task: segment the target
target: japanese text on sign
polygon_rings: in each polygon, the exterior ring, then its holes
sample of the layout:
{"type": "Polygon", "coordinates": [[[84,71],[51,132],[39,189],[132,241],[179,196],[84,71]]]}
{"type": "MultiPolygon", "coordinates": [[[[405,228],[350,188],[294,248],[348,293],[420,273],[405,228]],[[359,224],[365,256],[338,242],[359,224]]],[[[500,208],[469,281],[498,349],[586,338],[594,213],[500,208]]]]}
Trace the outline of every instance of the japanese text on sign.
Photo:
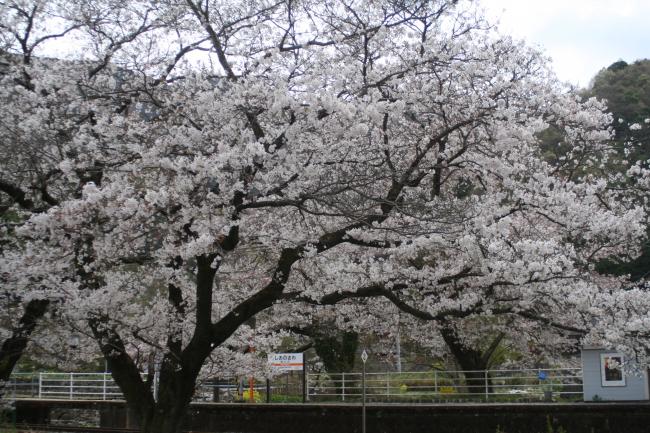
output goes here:
{"type": "Polygon", "coordinates": [[[303,370],[303,353],[273,353],[268,355],[268,363],[271,368],[276,371],[284,371],[303,370]]]}

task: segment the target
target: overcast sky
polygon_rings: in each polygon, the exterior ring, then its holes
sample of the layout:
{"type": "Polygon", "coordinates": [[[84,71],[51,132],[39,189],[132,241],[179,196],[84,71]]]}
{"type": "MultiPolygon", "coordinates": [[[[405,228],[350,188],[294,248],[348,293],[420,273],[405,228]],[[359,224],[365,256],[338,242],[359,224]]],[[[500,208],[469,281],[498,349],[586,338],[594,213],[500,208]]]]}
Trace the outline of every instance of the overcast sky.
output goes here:
{"type": "Polygon", "coordinates": [[[531,44],[542,47],[553,60],[555,71],[561,79],[583,87],[588,85],[591,78],[601,69],[620,59],[630,62],[639,59],[650,58],[650,0],[480,0],[492,18],[500,18],[500,27],[503,32],[525,39],[531,44]]]}

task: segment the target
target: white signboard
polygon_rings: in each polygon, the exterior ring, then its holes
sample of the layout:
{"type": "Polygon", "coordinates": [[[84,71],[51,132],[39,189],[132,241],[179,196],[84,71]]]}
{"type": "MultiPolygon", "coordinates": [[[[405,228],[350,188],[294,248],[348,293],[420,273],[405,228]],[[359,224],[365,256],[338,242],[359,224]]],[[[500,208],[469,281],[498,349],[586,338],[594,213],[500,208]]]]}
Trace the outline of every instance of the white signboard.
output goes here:
{"type": "Polygon", "coordinates": [[[272,353],[268,355],[268,363],[272,370],[277,371],[286,371],[303,370],[303,353],[272,353]]]}

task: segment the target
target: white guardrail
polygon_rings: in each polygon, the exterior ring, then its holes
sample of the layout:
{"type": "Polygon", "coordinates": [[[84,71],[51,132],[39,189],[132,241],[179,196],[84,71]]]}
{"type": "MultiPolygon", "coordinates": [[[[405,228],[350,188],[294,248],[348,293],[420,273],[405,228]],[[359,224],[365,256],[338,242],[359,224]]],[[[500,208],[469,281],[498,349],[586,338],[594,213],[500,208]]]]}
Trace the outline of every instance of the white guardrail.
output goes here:
{"type": "MultiPolygon", "coordinates": [[[[31,398],[44,399],[99,400],[120,400],[125,399],[119,387],[114,381],[110,373],[55,373],[35,372],[33,373],[14,373],[6,384],[4,391],[4,398],[9,399],[31,398]]],[[[195,400],[210,401],[234,401],[241,398],[243,387],[235,378],[225,379],[198,384],[195,394],[195,400]]],[[[265,386],[260,381],[256,389],[265,386]]]]}
{"type": "Polygon", "coordinates": [[[13,373],[5,388],[5,398],[30,398],[53,399],[85,399],[102,400],[123,399],[122,393],[119,388],[114,382],[110,373],[13,373]]]}
{"type": "MultiPolygon", "coordinates": [[[[578,368],[557,368],[555,369],[491,370],[463,371],[438,371],[395,373],[366,373],[365,381],[367,398],[372,401],[397,402],[424,402],[470,400],[479,401],[549,400],[554,399],[576,400],[582,396],[582,370],[578,368]]],[[[361,373],[312,373],[308,375],[309,391],[308,398],[312,401],[357,401],[362,397],[361,373]]]]}
{"type": "MultiPolygon", "coordinates": [[[[564,399],[569,400],[579,399],[582,394],[582,370],[578,368],[557,368],[551,369],[448,371],[365,373],[366,394],[369,401],[388,402],[425,402],[469,400],[474,401],[508,401],[564,399]]],[[[76,399],[108,400],[123,399],[123,395],[109,373],[14,373],[4,388],[4,398],[76,399]]],[[[307,400],[314,402],[336,401],[347,402],[360,401],[362,394],[362,373],[310,373],[306,375],[307,400]]],[[[222,401],[238,401],[247,387],[247,379],[230,378],[217,381],[207,381],[199,385],[195,394],[195,400],[222,401]]],[[[281,380],[277,378],[270,381],[267,389],[274,395],[300,393],[300,385],[294,390],[280,385],[281,380]]],[[[255,384],[256,391],[265,392],[265,381],[257,380],[255,384]]]]}

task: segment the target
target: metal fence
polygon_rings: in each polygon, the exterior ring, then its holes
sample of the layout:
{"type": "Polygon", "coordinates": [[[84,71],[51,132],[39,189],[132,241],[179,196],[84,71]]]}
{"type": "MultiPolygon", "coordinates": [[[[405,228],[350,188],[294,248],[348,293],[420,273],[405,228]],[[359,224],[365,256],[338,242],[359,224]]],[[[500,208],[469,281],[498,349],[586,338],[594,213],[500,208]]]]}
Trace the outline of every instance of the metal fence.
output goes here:
{"type": "MultiPolygon", "coordinates": [[[[395,373],[367,373],[365,381],[367,399],[371,401],[394,402],[478,401],[527,401],[556,399],[565,400],[576,400],[582,396],[582,370],[578,368],[558,369],[491,370],[469,371],[438,371],[395,373]]],[[[359,401],[362,395],[362,380],[361,373],[310,373],[308,377],[308,398],[312,401],[359,401]]]]}
{"type": "Polygon", "coordinates": [[[72,399],[85,399],[102,400],[123,399],[122,393],[115,383],[110,373],[14,373],[5,388],[5,397],[14,398],[72,399]]]}
{"type": "MultiPolygon", "coordinates": [[[[567,400],[578,400],[582,395],[582,371],[578,368],[558,368],[552,369],[457,371],[447,371],[367,373],[365,381],[367,400],[380,402],[397,402],[504,401],[567,400]]],[[[16,373],[6,385],[4,393],[6,398],[80,399],[104,400],[123,399],[123,395],[109,373],[16,373]]],[[[307,373],[306,378],[306,400],[314,402],[325,402],[330,401],[351,402],[360,401],[362,394],[362,373],[307,373]]],[[[194,399],[200,401],[249,401],[249,383],[247,378],[225,378],[205,381],[198,384],[194,399]]],[[[260,402],[302,402],[301,375],[292,375],[268,381],[258,379],[254,384],[254,400],[260,402]]]]}
{"type": "MultiPolygon", "coordinates": [[[[110,373],[37,373],[14,373],[6,384],[4,390],[4,398],[12,399],[29,398],[52,399],[89,400],[120,400],[124,398],[122,392],[114,381],[110,373]]],[[[198,382],[194,396],[194,401],[228,402],[250,401],[250,382],[248,377],[229,377],[198,382]]],[[[257,402],[302,402],[301,381],[301,375],[285,374],[277,377],[272,380],[259,379],[253,380],[253,400],[257,402]]],[[[155,380],[153,394],[157,395],[157,384],[155,380]]]]}

